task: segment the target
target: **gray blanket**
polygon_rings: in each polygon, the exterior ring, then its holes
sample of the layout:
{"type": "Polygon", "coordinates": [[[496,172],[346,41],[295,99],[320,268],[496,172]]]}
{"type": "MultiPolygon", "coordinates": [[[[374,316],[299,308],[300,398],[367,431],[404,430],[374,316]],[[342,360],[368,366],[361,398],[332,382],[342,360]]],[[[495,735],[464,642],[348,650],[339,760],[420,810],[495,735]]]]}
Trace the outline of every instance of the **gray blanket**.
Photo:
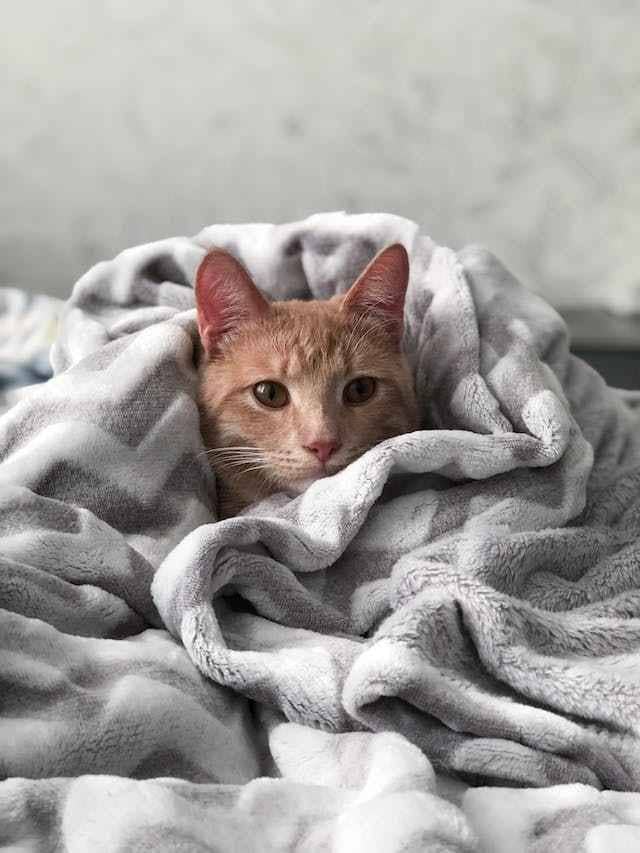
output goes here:
{"type": "Polygon", "coordinates": [[[458,807],[439,799],[433,770],[462,775],[468,782],[534,786],[570,783],[635,792],[640,786],[640,594],[640,423],[631,408],[588,367],[568,353],[566,329],[555,311],[519,284],[488,252],[473,247],[457,254],[420,235],[415,224],[394,216],[325,214],[289,225],[212,226],[193,239],[177,238],[131,249],[89,271],[74,287],[52,355],[56,378],[34,390],[0,419],[0,683],[0,774],[10,779],[0,785],[0,841],[6,845],[52,838],[51,849],[338,850],[475,850],[474,832],[458,807]],[[386,442],[294,500],[276,495],[233,519],[215,522],[215,485],[199,436],[193,351],[197,335],[191,285],[196,265],[211,244],[228,248],[244,262],[261,288],[275,298],[324,297],[345,290],[377,249],[402,241],[412,256],[404,341],[416,378],[425,430],[386,442]]]}

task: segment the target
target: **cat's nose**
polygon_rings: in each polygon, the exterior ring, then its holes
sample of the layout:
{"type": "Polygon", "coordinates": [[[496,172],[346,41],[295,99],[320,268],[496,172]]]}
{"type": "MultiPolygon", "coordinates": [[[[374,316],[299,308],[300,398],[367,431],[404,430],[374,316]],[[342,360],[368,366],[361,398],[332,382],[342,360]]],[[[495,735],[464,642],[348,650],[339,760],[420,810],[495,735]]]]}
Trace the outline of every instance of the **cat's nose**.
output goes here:
{"type": "Polygon", "coordinates": [[[308,450],[317,456],[318,459],[321,463],[325,464],[335,451],[339,449],[340,445],[337,441],[319,441],[314,441],[304,446],[308,450]]]}

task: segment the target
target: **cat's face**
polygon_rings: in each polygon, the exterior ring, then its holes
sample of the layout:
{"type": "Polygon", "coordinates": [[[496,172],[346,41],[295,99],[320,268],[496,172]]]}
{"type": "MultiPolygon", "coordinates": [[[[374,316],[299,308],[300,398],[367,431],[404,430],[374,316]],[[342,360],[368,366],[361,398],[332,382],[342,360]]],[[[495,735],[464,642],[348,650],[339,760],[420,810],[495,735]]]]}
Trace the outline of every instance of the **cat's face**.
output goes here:
{"type": "Polygon", "coordinates": [[[200,402],[204,440],[211,449],[215,469],[243,491],[259,482],[264,491],[300,492],[317,477],[333,474],[380,441],[417,428],[417,411],[411,376],[400,347],[404,298],[409,273],[406,251],[399,245],[388,248],[375,258],[346,296],[324,301],[268,303],[236,260],[221,250],[210,251],[198,270],[196,288],[199,328],[205,354],[201,365],[200,402]]]}

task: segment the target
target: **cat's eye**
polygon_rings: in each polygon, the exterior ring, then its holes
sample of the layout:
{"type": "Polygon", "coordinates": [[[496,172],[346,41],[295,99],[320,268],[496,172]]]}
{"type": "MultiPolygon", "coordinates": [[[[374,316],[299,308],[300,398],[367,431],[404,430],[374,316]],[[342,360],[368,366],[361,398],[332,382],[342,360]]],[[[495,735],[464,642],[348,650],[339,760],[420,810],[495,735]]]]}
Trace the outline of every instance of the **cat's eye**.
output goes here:
{"type": "Polygon", "coordinates": [[[252,389],[255,398],[263,405],[272,408],[283,408],[289,401],[289,396],[286,387],[278,382],[268,381],[263,381],[255,384],[252,389]]]}
{"type": "Polygon", "coordinates": [[[354,379],[347,384],[343,393],[343,398],[345,403],[351,405],[357,405],[366,402],[374,395],[377,385],[376,381],[373,377],[363,376],[354,379]]]}

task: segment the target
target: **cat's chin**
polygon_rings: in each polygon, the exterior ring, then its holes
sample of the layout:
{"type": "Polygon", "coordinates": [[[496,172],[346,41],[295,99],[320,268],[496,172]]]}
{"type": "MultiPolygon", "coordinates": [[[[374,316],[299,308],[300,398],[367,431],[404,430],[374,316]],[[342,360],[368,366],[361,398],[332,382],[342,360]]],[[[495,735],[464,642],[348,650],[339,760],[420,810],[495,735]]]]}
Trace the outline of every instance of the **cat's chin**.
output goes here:
{"type": "Polygon", "coordinates": [[[316,475],[291,481],[283,488],[284,493],[292,497],[295,497],[301,494],[311,485],[326,475],[320,473],[316,475]]]}

